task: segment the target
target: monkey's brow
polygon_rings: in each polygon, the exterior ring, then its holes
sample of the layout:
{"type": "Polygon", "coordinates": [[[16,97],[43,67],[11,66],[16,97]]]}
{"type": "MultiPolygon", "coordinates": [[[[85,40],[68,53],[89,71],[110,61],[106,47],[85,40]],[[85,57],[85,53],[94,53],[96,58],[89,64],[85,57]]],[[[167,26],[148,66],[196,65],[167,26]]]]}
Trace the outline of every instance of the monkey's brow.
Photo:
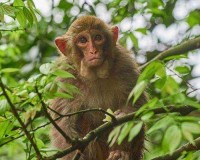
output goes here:
{"type": "Polygon", "coordinates": [[[80,26],[72,26],[73,28],[78,29],[82,28],[82,26],[78,25],[80,26]]]}
{"type": "Polygon", "coordinates": [[[66,35],[63,37],[67,40],[72,40],[72,35],[66,35]]]}

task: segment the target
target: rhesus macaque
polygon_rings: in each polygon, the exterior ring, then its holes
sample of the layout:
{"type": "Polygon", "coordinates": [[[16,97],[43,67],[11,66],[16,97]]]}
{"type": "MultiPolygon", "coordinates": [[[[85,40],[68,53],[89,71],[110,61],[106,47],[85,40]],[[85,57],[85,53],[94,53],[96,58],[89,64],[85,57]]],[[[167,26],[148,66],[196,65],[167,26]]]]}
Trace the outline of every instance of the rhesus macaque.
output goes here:
{"type": "MultiPolygon", "coordinates": [[[[61,54],[59,65],[63,66],[67,63],[73,65],[75,69],[70,71],[75,75],[76,79],[70,79],[58,78],[58,81],[65,83],[70,83],[78,87],[81,93],[76,95],[73,100],[58,98],[54,99],[50,107],[61,114],[65,114],[91,108],[101,108],[105,110],[109,108],[113,111],[124,113],[124,114],[132,112],[146,102],[146,98],[143,94],[135,106],[126,106],[126,101],[129,94],[135,84],[139,74],[136,63],[131,56],[130,52],[117,43],[118,35],[118,28],[109,26],[99,19],[93,16],[83,16],[74,21],[66,33],[62,36],[56,38],[55,42],[61,54]]],[[[109,132],[99,137],[88,145],[83,152],[80,158],[82,160],[137,160],[141,159],[144,146],[144,128],[131,143],[124,141],[122,145],[115,145],[109,149],[107,142],[107,139],[109,132]]],[[[83,137],[90,131],[96,128],[102,124],[105,117],[105,115],[99,112],[88,112],[86,113],[64,118],[56,122],[64,131],[68,136],[74,138],[83,137]]],[[[52,141],[55,146],[60,149],[65,149],[70,146],[59,132],[54,127],[52,130],[52,141]]],[[[76,152],[74,152],[63,157],[63,160],[71,160],[76,152]]],[[[59,115],[53,114],[52,113],[54,119],[59,115]]]]}

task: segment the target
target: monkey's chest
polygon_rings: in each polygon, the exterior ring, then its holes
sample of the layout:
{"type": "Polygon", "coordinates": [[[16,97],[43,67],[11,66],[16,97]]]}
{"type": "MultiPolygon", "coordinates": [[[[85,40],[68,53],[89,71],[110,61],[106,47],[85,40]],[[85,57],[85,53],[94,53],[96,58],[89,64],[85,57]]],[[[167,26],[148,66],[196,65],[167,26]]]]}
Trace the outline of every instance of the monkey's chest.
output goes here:
{"type": "Polygon", "coordinates": [[[120,107],[124,104],[124,106],[128,95],[126,94],[127,90],[126,92],[127,89],[122,87],[119,83],[115,82],[112,83],[102,84],[100,85],[99,83],[98,85],[87,88],[87,92],[84,93],[82,98],[83,102],[84,105],[89,107],[90,108],[99,108],[106,109],[110,108],[114,110],[120,107]]]}

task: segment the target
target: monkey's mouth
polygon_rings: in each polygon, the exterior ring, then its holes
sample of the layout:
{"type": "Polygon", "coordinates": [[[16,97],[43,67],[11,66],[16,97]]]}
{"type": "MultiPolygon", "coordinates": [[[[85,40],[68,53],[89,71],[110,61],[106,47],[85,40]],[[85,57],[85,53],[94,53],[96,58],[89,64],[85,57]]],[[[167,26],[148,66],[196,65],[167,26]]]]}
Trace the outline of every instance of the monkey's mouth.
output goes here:
{"type": "Polygon", "coordinates": [[[93,61],[98,60],[96,61],[100,60],[103,60],[103,58],[99,57],[94,57],[90,59],[89,60],[89,61],[93,61]]]}
{"type": "Polygon", "coordinates": [[[104,59],[100,57],[94,57],[90,59],[89,58],[89,62],[91,66],[97,66],[101,65],[104,61],[104,59]]]}

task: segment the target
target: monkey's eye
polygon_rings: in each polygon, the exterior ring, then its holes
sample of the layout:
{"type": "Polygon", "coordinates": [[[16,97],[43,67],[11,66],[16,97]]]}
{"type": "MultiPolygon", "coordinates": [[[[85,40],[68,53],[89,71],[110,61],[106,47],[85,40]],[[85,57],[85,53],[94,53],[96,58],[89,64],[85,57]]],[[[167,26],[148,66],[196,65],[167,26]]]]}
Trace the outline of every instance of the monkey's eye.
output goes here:
{"type": "Polygon", "coordinates": [[[87,41],[88,40],[84,37],[80,37],[79,40],[80,43],[86,43],[87,41]]]}
{"type": "Polygon", "coordinates": [[[102,40],[102,36],[98,34],[98,35],[95,36],[95,41],[101,41],[102,40]]]}

